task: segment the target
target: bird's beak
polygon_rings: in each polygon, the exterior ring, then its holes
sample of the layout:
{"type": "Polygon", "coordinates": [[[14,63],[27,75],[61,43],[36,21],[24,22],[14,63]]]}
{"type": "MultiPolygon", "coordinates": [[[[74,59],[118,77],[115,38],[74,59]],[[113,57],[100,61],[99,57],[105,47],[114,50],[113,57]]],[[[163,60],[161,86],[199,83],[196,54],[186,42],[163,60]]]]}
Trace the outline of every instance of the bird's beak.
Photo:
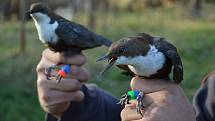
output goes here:
{"type": "Polygon", "coordinates": [[[25,13],[25,18],[27,19],[31,18],[30,13],[31,15],[31,10],[27,10],[25,13]]]}
{"type": "Polygon", "coordinates": [[[116,57],[113,57],[109,59],[109,63],[100,74],[102,75],[109,69],[113,66],[117,59],[116,57]]]}
{"type": "Polygon", "coordinates": [[[108,55],[105,55],[101,57],[96,60],[96,62],[97,62],[101,61],[106,60],[109,58],[108,55]]]}
{"type": "Polygon", "coordinates": [[[25,13],[25,15],[30,15],[31,14],[31,10],[27,10],[25,13]]]}

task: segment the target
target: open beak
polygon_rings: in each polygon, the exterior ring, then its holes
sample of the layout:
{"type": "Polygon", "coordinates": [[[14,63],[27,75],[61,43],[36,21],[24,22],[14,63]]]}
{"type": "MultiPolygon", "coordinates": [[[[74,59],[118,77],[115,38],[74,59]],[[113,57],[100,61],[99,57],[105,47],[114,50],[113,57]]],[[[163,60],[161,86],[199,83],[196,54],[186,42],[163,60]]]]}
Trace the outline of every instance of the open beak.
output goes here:
{"type": "Polygon", "coordinates": [[[109,63],[101,73],[102,76],[108,69],[112,67],[117,59],[118,58],[112,57],[109,61],[109,63]]]}
{"type": "Polygon", "coordinates": [[[97,62],[101,61],[106,60],[109,58],[108,55],[105,55],[101,57],[96,60],[96,62],[97,62]]]}
{"type": "Polygon", "coordinates": [[[105,68],[100,74],[103,75],[108,69],[112,67],[117,59],[116,57],[112,57],[110,58],[106,55],[102,57],[97,60],[97,62],[103,60],[109,59],[108,63],[109,61],[109,63],[105,68]]]}

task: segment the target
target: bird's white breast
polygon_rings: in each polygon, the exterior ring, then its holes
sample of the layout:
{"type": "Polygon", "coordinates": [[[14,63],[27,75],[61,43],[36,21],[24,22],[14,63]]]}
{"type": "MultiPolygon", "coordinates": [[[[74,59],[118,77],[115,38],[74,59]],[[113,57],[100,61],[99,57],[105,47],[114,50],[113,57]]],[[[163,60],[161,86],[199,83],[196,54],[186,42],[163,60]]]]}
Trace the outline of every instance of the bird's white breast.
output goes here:
{"type": "Polygon", "coordinates": [[[48,23],[50,22],[50,18],[46,15],[41,13],[36,13],[32,15],[31,15],[35,23],[35,25],[37,29],[39,37],[40,40],[44,43],[50,42],[51,43],[56,43],[58,41],[58,37],[55,32],[55,31],[58,26],[58,22],[56,21],[52,24],[48,23]]]}
{"type": "Polygon", "coordinates": [[[164,64],[166,59],[163,53],[159,52],[155,47],[155,46],[150,45],[150,50],[148,52],[145,56],[141,55],[133,57],[129,57],[121,56],[117,59],[116,64],[119,65],[123,65],[121,64],[128,65],[129,69],[136,74],[139,75],[143,76],[148,77],[153,74],[154,74],[163,67],[164,64]]]}

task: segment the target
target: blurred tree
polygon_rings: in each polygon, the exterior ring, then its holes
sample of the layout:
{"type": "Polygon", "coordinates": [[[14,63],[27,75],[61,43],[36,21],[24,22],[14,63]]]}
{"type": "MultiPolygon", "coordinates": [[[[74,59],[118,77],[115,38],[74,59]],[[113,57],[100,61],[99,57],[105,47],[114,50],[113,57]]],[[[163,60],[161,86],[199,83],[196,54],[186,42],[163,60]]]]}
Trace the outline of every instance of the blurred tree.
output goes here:
{"type": "Polygon", "coordinates": [[[204,1],[200,0],[194,0],[192,1],[193,3],[193,11],[196,16],[201,16],[202,14],[202,2],[204,1]]]}
{"type": "Polygon", "coordinates": [[[95,31],[96,27],[96,13],[95,13],[98,8],[99,5],[98,4],[99,0],[90,0],[89,15],[89,19],[88,20],[89,24],[88,22],[90,28],[95,31]]]}
{"type": "Polygon", "coordinates": [[[73,18],[75,18],[77,20],[81,19],[80,18],[80,13],[84,12],[87,8],[86,9],[87,5],[86,6],[87,2],[86,4],[87,1],[85,0],[70,0],[70,5],[72,9],[72,14],[73,18]]]}
{"type": "Polygon", "coordinates": [[[26,39],[25,34],[25,18],[26,4],[26,0],[21,0],[19,1],[19,5],[20,11],[19,9],[21,21],[20,22],[20,54],[23,54],[25,51],[25,44],[26,46],[25,41],[25,37],[26,39]]]}
{"type": "MultiPolygon", "coordinates": [[[[20,0],[3,0],[2,3],[1,11],[2,11],[3,16],[3,20],[6,21],[13,19],[11,18],[13,17],[18,20],[22,20],[20,12],[21,8],[20,10],[20,0]]],[[[30,3],[38,1],[42,1],[40,0],[27,0],[26,3],[27,6],[30,6],[30,3]]]]}
{"type": "Polygon", "coordinates": [[[10,14],[10,10],[11,0],[7,0],[7,1],[2,2],[2,6],[1,10],[2,8],[3,20],[6,21],[10,20],[11,16],[10,14]]]}
{"type": "Polygon", "coordinates": [[[145,0],[145,2],[143,2],[147,5],[145,6],[154,7],[160,7],[164,5],[162,4],[166,1],[164,0],[145,0]]]}
{"type": "Polygon", "coordinates": [[[211,3],[215,3],[215,0],[206,0],[206,2],[211,3]]]}
{"type": "Polygon", "coordinates": [[[173,2],[176,0],[132,0],[128,3],[127,8],[128,11],[132,11],[137,10],[137,11],[142,10],[145,8],[149,7],[153,8],[162,7],[165,3],[166,2],[173,2]]]}

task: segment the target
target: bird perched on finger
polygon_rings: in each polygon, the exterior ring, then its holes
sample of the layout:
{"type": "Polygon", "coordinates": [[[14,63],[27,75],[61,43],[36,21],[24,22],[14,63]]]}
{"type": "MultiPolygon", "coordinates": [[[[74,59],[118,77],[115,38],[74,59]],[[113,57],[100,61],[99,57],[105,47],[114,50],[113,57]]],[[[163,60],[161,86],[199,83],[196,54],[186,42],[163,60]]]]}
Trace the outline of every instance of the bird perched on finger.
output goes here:
{"type": "Polygon", "coordinates": [[[109,40],[105,38],[90,31],[86,28],[78,23],[72,22],[58,15],[52,11],[45,5],[41,3],[35,3],[31,5],[30,10],[26,12],[26,14],[30,15],[34,21],[39,36],[39,40],[46,45],[52,50],[56,52],[64,52],[68,55],[71,55],[80,54],[82,50],[93,48],[104,45],[109,47],[110,46],[112,42],[109,40]]]}
{"type": "Polygon", "coordinates": [[[34,21],[36,26],[40,41],[45,44],[52,50],[56,52],[62,52],[71,51],[75,54],[77,54],[81,52],[81,50],[89,49],[103,45],[108,46],[110,46],[112,42],[109,40],[105,38],[90,31],[86,28],[78,23],[72,22],[58,15],[52,11],[45,5],[41,3],[36,3],[32,4],[29,11],[27,11],[27,14],[31,14],[30,15],[34,21]]]}
{"type": "MultiPolygon", "coordinates": [[[[103,56],[96,61],[107,60],[110,62],[102,72],[103,73],[106,71],[115,64],[127,74],[133,76],[138,76],[147,79],[165,79],[169,80],[169,76],[172,69],[173,67],[173,79],[175,83],[179,84],[183,79],[183,67],[181,59],[179,55],[175,46],[168,42],[165,38],[159,37],[155,37],[151,35],[144,33],[140,33],[135,36],[126,37],[121,39],[120,40],[113,43],[110,47],[108,51],[105,56],[103,56]]],[[[127,94],[123,96],[123,100],[119,102],[123,104],[127,102],[128,102],[129,97],[127,94]]],[[[136,96],[140,101],[139,97],[144,98],[143,93],[139,93],[142,95],[136,96]]],[[[138,112],[140,112],[140,107],[142,110],[142,106],[138,106],[138,112]]]]}

